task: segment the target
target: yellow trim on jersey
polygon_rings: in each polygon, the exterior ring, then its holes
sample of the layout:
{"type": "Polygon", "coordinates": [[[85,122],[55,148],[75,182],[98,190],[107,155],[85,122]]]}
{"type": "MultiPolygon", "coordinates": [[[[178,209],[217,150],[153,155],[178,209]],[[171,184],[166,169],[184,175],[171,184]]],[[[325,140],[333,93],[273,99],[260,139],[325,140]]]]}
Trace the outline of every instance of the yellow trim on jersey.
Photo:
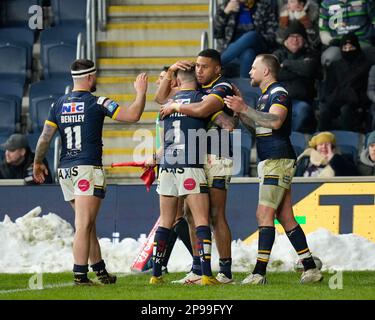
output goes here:
{"type": "Polygon", "coordinates": [[[196,91],[196,89],[194,88],[186,88],[182,89],[179,89],[179,91],[196,91]]]}
{"type": "Polygon", "coordinates": [[[46,119],[45,124],[46,124],[51,126],[57,128],[57,124],[51,121],[47,120],[46,119]]]}
{"type": "Polygon", "coordinates": [[[287,112],[288,110],[289,109],[285,106],[277,103],[273,104],[272,103],[271,107],[274,106],[275,106],[285,109],[287,112]]]}
{"type": "Polygon", "coordinates": [[[211,243],[211,241],[209,240],[204,239],[203,242],[206,243],[211,243]]]}
{"type": "Polygon", "coordinates": [[[112,117],[113,120],[117,120],[116,119],[120,110],[120,107],[118,107],[112,117]]]}
{"type": "Polygon", "coordinates": [[[215,120],[218,116],[219,114],[223,113],[223,110],[221,110],[217,112],[211,117],[211,121],[215,121],[215,120]]]}
{"type": "Polygon", "coordinates": [[[210,83],[206,85],[202,85],[202,88],[208,88],[212,86],[214,82],[216,82],[221,76],[220,74],[217,78],[210,83]]]}
{"type": "Polygon", "coordinates": [[[275,81],[273,82],[268,85],[267,86],[267,87],[262,90],[262,94],[264,94],[272,84],[273,84],[277,81],[275,81]]]}
{"type": "Polygon", "coordinates": [[[218,95],[214,94],[210,94],[207,96],[213,96],[217,98],[224,104],[224,102],[223,98],[222,98],[218,95]]]}
{"type": "Polygon", "coordinates": [[[272,133],[269,133],[265,134],[258,134],[256,135],[257,137],[262,136],[268,136],[272,135],[272,133]]]}

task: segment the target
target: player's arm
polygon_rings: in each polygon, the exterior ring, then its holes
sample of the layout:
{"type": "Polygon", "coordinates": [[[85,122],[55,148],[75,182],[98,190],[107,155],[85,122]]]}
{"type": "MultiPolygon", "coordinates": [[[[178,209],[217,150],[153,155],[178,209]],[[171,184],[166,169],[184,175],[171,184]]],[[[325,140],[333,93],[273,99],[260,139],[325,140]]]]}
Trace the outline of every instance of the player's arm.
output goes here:
{"type": "Polygon", "coordinates": [[[255,123],[262,127],[269,128],[275,130],[279,129],[285,120],[288,112],[287,108],[280,104],[273,103],[268,112],[264,112],[258,111],[250,107],[245,103],[241,97],[235,96],[227,96],[224,100],[228,107],[239,114],[241,120],[246,124],[251,120],[255,123]]]}
{"type": "Polygon", "coordinates": [[[34,160],[33,169],[33,174],[35,182],[39,183],[43,183],[45,180],[45,178],[48,174],[48,169],[43,162],[44,157],[45,158],[49,148],[52,139],[57,130],[57,125],[53,122],[47,120],[44,126],[42,133],[39,138],[37,144],[34,160]]]}
{"type": "Polygon", "coordinates": [[[162,104],[166,103],[169,99],[177,93],[178,89],[179,88],[171,88],[171,81],[174,74],[177,70],[188,70],[195,66],[193,62],[187,61],[181,60],[183,61],[177,61],[174,65],[170,66],[159,86],[155,94],[155,98],[154,99],[158,104],[162,104]]]}
{"type": "Polygon", "coordinates": [[[136,97],[133,103],[127,108],[122,107],[118,107],[113,117],[111,117],[115,120],[123,122],[128,122],[133,123],[139,121],[144,110],[146,101],[147,84],[148,78],[145,73],[140,73],[137,77],[134,83],[134,87],[136,92],[136,97]]]}

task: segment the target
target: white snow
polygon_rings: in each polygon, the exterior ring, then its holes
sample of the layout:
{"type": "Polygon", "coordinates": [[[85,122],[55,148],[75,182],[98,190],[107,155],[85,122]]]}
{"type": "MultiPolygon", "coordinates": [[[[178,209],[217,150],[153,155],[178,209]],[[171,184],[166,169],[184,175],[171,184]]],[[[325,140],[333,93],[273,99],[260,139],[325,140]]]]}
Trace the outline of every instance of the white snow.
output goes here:
{"type": "MultiPolygon", "coordinates": [[[[0,225],[0,273],[62,272],[71,270],[73,264],[72,247],[74,232],[73,227],[67,222],[54,213],[40,216],[42,209],[37,207],[13,223],[6,214],[0,225]]],[[[323,228],[307,235],[309,245],[313,255],[317,256],[323,261],[323,270],[375,270],[375,243],[354,234],[335,235],[323,228]]],[[[109,271],[116,272],[129,273],[131,264],[141,247],[142,239],[123,238],[119,243],[113,244],[109,238],[101,238],[100,242],[103,256],[109,271]]],[[[285,234],[276,235],[276,238],[269,265],[269,271],[288,271],[293,270],[298,257],[285,234]]],[[[233,271],[249,271],[256,260],[257,248],[257,240],[250,245],[246,245],[240,240],[232,242],[233,271]]],[[[188,271],[191,264],[191,257],[182,242],[178,240],[172,253],[168,266],[169,272],[188,271]]],[[[215,245],[213,245],[212,266],[214,270],[218,270],[218,255],[215,245]]]]}

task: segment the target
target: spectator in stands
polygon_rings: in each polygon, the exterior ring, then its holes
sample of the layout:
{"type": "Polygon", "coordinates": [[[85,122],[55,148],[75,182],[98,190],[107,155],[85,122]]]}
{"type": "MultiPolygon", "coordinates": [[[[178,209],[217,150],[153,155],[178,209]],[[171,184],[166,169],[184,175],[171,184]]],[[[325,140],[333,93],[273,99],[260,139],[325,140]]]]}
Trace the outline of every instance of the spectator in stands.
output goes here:
{"type": "Polygon", "coordinates": [[[366,131],[365,126],[365,116],[370,103],[366,94],[369,70],[371,65],[363,53],[359,44],[357,36],[352,32],[343,36],[341,40],[341,47],[342,57],[340,60],[333,63],[327,68],[326,78],[322,85],[321,89],[319,107],[320,111],[318,127],[319,131],[338,129],[354,131],[366,131]],[[338,118],[339,123],[334,124],[332,120],[338,118]]]}
{"type": "Polygon", "coordinates": [[[304,151],[297,159],[297,167],[296,176],[312,177],[327,178],[335,176],[353,176],[357,175],[357,171],[353,162],[348,158],[342,155],[338,154],[335,146],[336,144],[336,140],[335,135],[330,132],[321,132],[310,139],[309,144],[309,148],[304,151]]]}
{"type": "Polygon", "coordinates": [[[374,176],[375,174],[375,131],[371,132],[367,139],[366,148],[361,152],[359,162],[358,168],[359,172],[362,176],[374,176]]]}
{"type": "Polygon", "coordinates": [[[370,47],[374,40],[375,10],[375,3],[371,0],[354,1],[338,0],[322,0],[320,6],[320,17],[319,21],[320,37],[325,49],[321,57],[322,65],[329,65],[334,61],[341,59],[340,40],[343,35],[353,32],[358,36],[362,48],[370,47]]]}
{"type": "Polygon", "coordinates": [[[240,62],[240,77],[249,78],[249,73],[252,64],[257,54],[272,51],[276,45],[276,34],[278,26],[277,13],[277,7],[272,0],[264,0],[260,1],[252,0],[225,0],[218,8],[214,22],[214,36],[217,40],[217,50],[222,53],[221,60],[224,67],[234,60],[238,58],[240,62]]]}
{"type": "Polygon", "coordinates": [[[307,37],[308,46],[313,50],[318,50],[320,46],[319,30],[318,25],[319,12],[319,8],[318,4],[312,1],[308,0],[288,0],[286,4],[280,8],[279,23],[278,42],[281,43],[283,42],[283,33],[290,23],[294,21],[299,21],[304,27],[306,31],[307,37]]]}
{"type": "Polygon", "coordinates": [[[292,21],[289,25],[284,34],[284,46],[273,53],[278,58],[281,65],[279,76],[279,80],[287,90],[292,100],[293,105],[292,112],[292,131],[306,132],[315,131],[316,123],[314,116],[314,111],[312,105],[315,94],[314,82],[319,66],[319,62],[309,50],[305,46],[307,36],[303,25],[298,21],[292,21]]]}
{"type": "MultiPolygon", "coordinates": [[[[31,150],[28,143],[26,136],[21,134],[12,134],[8,139],[1,147],[5,152],[5,157],[3,161],[0,165],[0,179],[24,179],[26,183],[30,184],[34,184],[33,175],[33,168],[34,154],[31,150]]],[[[53,183],[52,178],[50,170],[47,162],[44,158],[44,163],[47,167],[48,171],[48,175],[46,178],[46,183],[53,183]]]]}
{"type": "Polygon", "coordinates": [[[370,131],[375,130],[375,65],[373,65],[370,70],[369,74],[368,83],[367,94],[372,104],[371,107],[371,112],[372,118],[371,123],[371,127],[370,131]]]}

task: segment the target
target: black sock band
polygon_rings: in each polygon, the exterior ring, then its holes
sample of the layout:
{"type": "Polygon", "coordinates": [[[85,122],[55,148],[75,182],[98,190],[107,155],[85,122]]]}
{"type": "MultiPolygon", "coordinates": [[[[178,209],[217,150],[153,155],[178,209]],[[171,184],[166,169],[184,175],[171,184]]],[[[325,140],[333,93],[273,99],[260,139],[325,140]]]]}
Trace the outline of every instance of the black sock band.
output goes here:
{"type": "Polygon", "coordinates": [[[73,271],[75,273],[87,274],[89,270],[88,267],[88,265],[78,265],[74,264],[73,271]]]}
{"type": "Polygon", "coordinates": [[[92,270],[95,272],[99,272],[105,270],[106,265],[105,264],[104,260],[100,260],[100,261],[92,265],[91,266],[92,270]]]}

